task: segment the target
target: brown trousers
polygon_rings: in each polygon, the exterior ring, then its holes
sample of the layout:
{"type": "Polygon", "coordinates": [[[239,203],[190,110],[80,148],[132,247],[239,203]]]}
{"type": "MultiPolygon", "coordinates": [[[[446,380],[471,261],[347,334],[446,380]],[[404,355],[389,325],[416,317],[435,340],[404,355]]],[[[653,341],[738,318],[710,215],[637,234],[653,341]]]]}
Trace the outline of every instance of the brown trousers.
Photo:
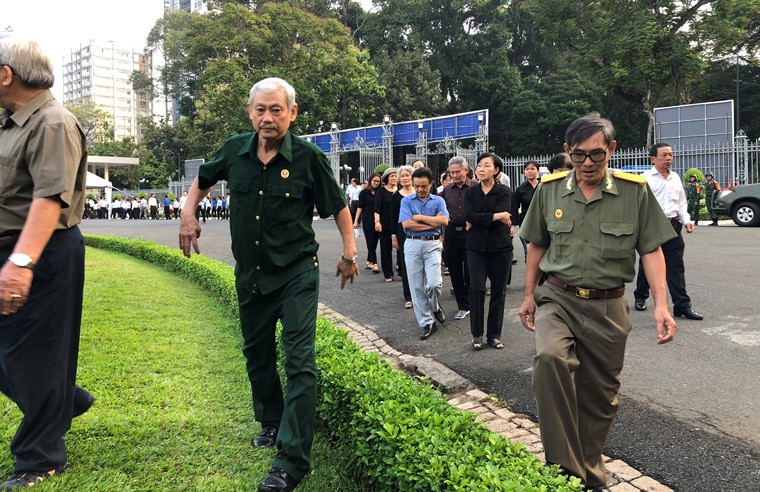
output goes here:
{"type": "Polygon", "coordinates": [[[626,341],[632,326],[625,297],[606,300],[593,300],[583,299],[549,284],[537,288],[535,294],[537,309],[535,320],[536,355],[533,364],[533,382],[543,443],[547,462],[560,465],[565,471],[582,479],[588,488],[606,484],[606,474],[602,454],[607,434],[613,419],[617,413],[619,377],[623,364],[626,341]]]}

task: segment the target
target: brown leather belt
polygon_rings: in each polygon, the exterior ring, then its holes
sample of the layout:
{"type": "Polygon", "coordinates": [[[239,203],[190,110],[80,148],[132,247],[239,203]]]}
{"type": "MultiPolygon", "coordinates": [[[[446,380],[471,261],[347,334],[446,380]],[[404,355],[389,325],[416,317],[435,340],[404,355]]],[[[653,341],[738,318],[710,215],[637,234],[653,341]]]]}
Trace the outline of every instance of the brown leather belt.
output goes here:
{"type": "Polygon", "coordinates": [[[623,296],[625,292],[625,287],[621,286],[613,289],[608,289],[604,290],[600,289],[593,289],[571,286],[561,281],[555,276],[550,274],[547,279],[548,282],[566,291],[574,294],[575,296],[586,299],[610,299],[619,298],[623,296]]]}
{"type": "Polygon", "coordinates": [[[15,245],[18,239],[19,239],[19,235],[16,235],[12,236],[8,236],[0,237],[0,248],[10,247],[11,246],[15,245]]]}

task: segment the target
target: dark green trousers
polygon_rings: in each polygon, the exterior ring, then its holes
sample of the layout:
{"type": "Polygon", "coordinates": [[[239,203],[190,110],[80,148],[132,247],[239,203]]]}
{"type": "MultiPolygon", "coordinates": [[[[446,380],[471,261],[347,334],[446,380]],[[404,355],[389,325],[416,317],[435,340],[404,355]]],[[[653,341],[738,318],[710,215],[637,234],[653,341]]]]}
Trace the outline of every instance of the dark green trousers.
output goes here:
{"type": "Polygon", "coordinates": [[[308,472],[314,428],[316,406],[317,384],[315,349],[316,323],[319,281],[319,269],[313,269],[296,276],[281,287],[268,294],[253,292],[242,286],[237,286],[243,342],[243,352],[247,361],[247,370],[252,389],[255,418],[263,425],[274,425],[279,427],[277,442],[278,453],[273,464],[299,480],[308,472]],[[284,366],[287,378],[287,392],[284,398],[277,367],[275,328],[278,320],[282,321],[282,338],[284,349],[284,366]]]}

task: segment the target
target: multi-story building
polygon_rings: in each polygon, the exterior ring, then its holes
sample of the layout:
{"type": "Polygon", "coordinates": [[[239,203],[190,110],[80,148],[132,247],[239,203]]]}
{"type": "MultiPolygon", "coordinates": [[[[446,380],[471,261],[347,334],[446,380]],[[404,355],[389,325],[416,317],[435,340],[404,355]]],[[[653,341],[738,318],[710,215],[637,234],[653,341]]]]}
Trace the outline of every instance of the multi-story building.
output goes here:
{"type": "Polygon", "coordinates": [[[115,139],[120,140],[126,137],[133,137],[137,143],[141,140],[138,118],[142,116],[153,117],[152,99],[147,91],[134,91],[131,79],[133,72],[138,71],[151,77],[151,58],[150,54],[117,46],[112,42],[98,42],[91,40],[63,57],[64,102],[72,102],[83,99],[91,101],[111,116],[113,120],[115,139]]]}
{"type": "Polygon", "coordinates": [[[203,0],[164,0],[165,9],[171,11],[176,11],[181,10],[189,13],[196,12],[203,13],[207,12],[207,7],[203,0]]]}

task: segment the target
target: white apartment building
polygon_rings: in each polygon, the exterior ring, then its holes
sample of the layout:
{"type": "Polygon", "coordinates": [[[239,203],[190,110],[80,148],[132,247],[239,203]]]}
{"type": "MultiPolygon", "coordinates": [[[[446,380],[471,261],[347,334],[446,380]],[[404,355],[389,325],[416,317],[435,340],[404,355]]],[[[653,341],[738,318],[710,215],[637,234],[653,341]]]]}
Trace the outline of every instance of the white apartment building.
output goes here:
{"type": "Polygon", "coordinates": [[[87,99],[99,106],[112,117],[115,128],[115,139],[120,140],[126,137],[133,137],[137,143],[141,140],[138,118],[142,116],[152,117],[153,113],[152,102],[148,93],[134,91],[130,79],[133,72],[139,71],[151,77],[151,58],[149,54],[116,46],[112,41],[100,42],[90,40],[87,44],[83,44],[77,49],[72,49],[69,55],[63,56],[63,79],[64,85],[63,102],[71,102],[81,99],[87,99]]]}
{"type": "Polygon", "coordinates": [[[184,11],[189,13],[196,12],[203,13],[207,12],[207,7],[203,0],[164,0],[165,9],[171,11],[184,11]]]}

